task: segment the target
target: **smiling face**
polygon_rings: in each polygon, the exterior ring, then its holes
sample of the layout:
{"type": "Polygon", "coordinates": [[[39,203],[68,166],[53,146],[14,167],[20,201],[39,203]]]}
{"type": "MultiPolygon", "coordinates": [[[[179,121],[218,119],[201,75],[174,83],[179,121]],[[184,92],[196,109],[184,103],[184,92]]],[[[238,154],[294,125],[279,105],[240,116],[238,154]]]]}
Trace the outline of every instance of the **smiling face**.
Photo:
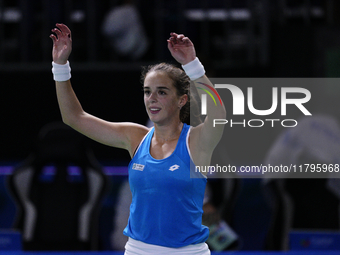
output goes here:
{"type": "Polygon", "coordinates": [[[160,71],[150,71],[145,78],[143,87],[144,91],[144,101],[148,115],[151,121],[157,124],[162,125],[174,121],[178,122],[180,118],[180,106],[182,106],[186,103],[187,95],[179,96],[176,89],[173,84],[173,80],[168,76],[166,72],[160,71]]]}

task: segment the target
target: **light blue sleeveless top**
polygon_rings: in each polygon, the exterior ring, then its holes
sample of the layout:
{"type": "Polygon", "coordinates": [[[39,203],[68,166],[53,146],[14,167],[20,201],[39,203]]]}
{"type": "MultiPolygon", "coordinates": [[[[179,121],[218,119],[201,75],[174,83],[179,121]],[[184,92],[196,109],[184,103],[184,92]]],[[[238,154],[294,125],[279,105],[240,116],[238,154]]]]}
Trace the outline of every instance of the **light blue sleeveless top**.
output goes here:
{"type": "Polygon", "coordinates": [[[124,231],[124,234],[136,240],[151,244],[169,247],[182,247],[187,245],[205,242],[209,235],[209,229],[202,225],[202,210],[205,188],[207,180],[199,173],[201,178],[191,178],[190,173],[190,165],[193,172],[194,168],[188,149],[188,133],[191,126],[184,124],[176,147],[174,151],[169,157],[159,160],[153,158],[150,154],[150,146],[154,131],[153,127],[144,138],[136,152],[128,167],[129,175],[129,181],[132,194],[132,203],[130,207],[130,214],[128,224],[124,231]]]}

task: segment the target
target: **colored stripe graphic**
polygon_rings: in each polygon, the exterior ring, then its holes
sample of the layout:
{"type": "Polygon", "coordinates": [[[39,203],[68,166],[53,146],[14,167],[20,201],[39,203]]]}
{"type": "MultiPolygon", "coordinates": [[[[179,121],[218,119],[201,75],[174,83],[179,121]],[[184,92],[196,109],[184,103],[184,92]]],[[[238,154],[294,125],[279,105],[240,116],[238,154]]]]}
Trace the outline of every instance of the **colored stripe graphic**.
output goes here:
{"type": "MultiPolygon", "coordinates": [[[[207,84],[199,82],[196,82],[203,85],[207,87],[213,91],[218,98],[221,105],[223,105],[222,102],[222,101],[219,95],[215,89],[213,89],[215,88],[207,84]]],[[[209,92],[208,94],[213,98],[211,94],[209,92]]],[[[214,99],[215,104],[216,106],[216,103],[214,99]]],[[[207,92],[206,89],[205,91],[207,92]]]]}
{"type": "Polygon", "coordinates": [[[198,87],[197,88],[202,90],[206,92],[206,93],[210,95],[214,102],[217,107],[217,105],[216,101],[213,96],[208,90],[198,87]]]}

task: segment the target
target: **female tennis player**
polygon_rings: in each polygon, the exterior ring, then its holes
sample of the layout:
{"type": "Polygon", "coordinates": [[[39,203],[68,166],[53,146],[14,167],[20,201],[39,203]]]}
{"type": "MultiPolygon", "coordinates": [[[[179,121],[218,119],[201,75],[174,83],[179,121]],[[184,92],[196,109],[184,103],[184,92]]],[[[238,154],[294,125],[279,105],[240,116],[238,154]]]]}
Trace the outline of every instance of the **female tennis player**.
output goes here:
{"type": "Polygon", "coordinates": [[[207,227],[202,225],[202,209],[206,180],[202,173],[198,173],[200,178],[191,178],[190,172],[196,171],[194,165],[205,166],[209,165],[213,150],[221,138],[223,131],[223,125],[213,126],[213,119],[225,119],[226,112],[223,103],[215,104],[211,98],[207,96],[207,115],[202,123],[196,126],[190,126],[190,80],[203,91],[215,91],[210,81],[205,75],[204,67],[197,58],[194,46],[189,38],[172,32],[167,42],[168,48],[175,60],[180,64],[184,70],[168,64],[162,63],[149,67],[143,74],[144,103],[148,116],[155,126],[150,129],[140,124],[109,122],[98,118],[84,111],[73,90],[70,82],[71,72],[68,59],[72,49],[72,40],[70,28],[63,24],[57,24],[49,38],[53,39],[52,63],[58,101],[63,121],[70,126],[81,133],[101,143],[111,146],[128,150],[132,159],[129,165],[129,180],[132,196],[129,219],[124,232],[129,238],[125,246],[125,255],[136,254],[140,255],[147,254],[210,254],[209,248],[205,242],[210,234],[207,227]]]}

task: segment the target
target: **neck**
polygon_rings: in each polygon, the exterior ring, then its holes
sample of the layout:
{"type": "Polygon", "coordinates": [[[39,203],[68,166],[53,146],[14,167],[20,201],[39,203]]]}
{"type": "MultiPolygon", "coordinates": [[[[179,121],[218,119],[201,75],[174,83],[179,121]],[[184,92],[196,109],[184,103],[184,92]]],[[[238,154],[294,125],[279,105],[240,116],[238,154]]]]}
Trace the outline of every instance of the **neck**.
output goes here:
{"type": "Polygon", "coordinates": [[[157,141],[162,142],[168,142],[174,140],[178,140],[179,137],[181,133],[183,125],[183,123],[179,121],[179,122],[172,124],[174,125],[168,126],[163,126],[155,125],[155,129],[154,136],[157,141]]]}

